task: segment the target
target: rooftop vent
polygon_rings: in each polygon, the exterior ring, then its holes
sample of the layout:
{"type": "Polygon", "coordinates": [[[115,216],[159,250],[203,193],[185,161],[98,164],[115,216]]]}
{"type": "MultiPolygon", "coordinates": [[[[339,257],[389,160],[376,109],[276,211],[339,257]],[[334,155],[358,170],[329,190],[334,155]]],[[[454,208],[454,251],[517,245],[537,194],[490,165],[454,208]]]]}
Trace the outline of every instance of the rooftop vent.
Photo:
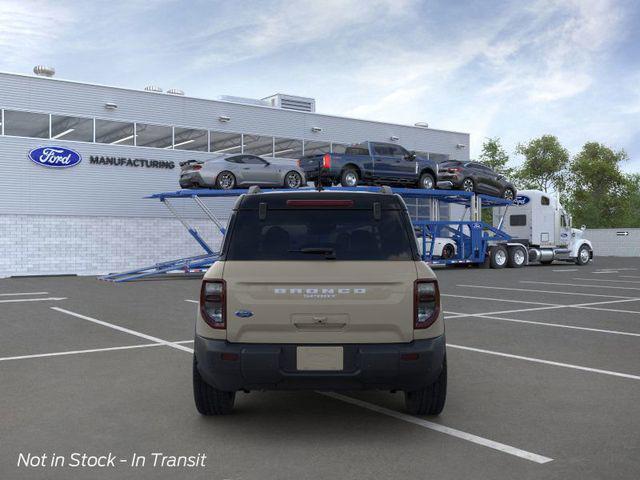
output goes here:
{"type": "Polygon", "coordinates": [[[284,109],[306,112],[315,112],[315,99],[307,97],[302,97],[283,94],[276,94],[262,99],[266,101],[272,106],[284,109]]]}
{"type": "Polygon", "coordinates": [[[161,87],[152,85],[149,85],[144,88],[145,91],[152,92],[160,93],[164,90],[161,87]]]}
{"type": "Polygon", "coordinates": [[[172,88],[172,89],[167,90],[167,94],[182,96],[186,95],[185,94],[185,92],[179,89],[172,88]]]}
{"type": "Polygon", "coordinates": [[[46,77],[53,77],[55,74],[55,68],[42,65],[38,65],[33,68],[33,71],[35,75],[46,77]]]}

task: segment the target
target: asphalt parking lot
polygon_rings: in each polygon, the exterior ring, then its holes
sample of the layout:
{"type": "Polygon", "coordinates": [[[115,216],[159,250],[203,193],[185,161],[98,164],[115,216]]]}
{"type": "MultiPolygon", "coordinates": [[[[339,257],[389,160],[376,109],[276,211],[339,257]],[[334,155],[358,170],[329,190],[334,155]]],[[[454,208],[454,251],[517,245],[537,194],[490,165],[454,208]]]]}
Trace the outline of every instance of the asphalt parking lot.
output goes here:
{"type": "Polygon", "coordinates": [[[418,418],[403,414],[403,395],[384,392],[359,392],[336,395],[308,392],[239,394],[235,414],[215,419],[198,416],[192,398],[190,353],[199,278],[178,278],[115,284],[88,277],[13,278],[0,280],[0,479],[29,478],[198,478],[221,479],[347,478],[532,479],[640,478],[640,259],[600,258],[586,267],[562,264],[513,270],[451,269],[437,271],[447,318],[449,384],[447,404],[442,416],[418,418]],[[99,455],[110,453],[124,460],[135,454],[147,457],[145,466],[134,467],[126,462],[105,468],[17,467],[19,453],[70,455],[73,451],[99,455]],[[205,467],[152,467],[150,460],[153,452],[171,455],[207,455],[205,467]]]}

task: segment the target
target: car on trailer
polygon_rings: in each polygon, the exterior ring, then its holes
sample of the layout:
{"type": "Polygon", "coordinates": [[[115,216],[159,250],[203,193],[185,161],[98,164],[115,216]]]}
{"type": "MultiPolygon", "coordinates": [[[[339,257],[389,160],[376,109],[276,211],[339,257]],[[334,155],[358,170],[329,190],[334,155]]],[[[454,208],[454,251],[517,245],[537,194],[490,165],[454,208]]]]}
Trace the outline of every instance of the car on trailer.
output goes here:
{"type": "Polygon", "coordinates": [[[308,180],[327,185],[338,184],[345,187],[354,187],[358,185],[383,185],[402,186],[429,189],[435,189],[438,176],[438,164],[434,160],[407,150],[401,146],[393,143],[373,142],[369,141],[347,147],[344,154],[328,153],[306,156],[299,160],[299,166],[303,169],[308,180]]]}
{"type": "Polygon", "coordinates": [[[232,412],[236,392],[256,390],[343,390],[372,389],[405,392],[406,409],[413,414],[440,414],[445,404],[447,380],[444,322],[437,279],[429,266],[420,259],[411,222],[403,199],[388,189],[380,191],[336,191],[260,192],[255,189],[236,200],[219,258],[204,275],[196,324],[193,366],[193,385],[196,408],[203,415],[226,414],[232,412]]]}
{"type": "Polygon", "coordinates": [[[265,158],[255,155],[245,154],[226,154],[207,161],[191,160],[179,163],[181,168],[179,183],[181,188],[215,188],[225,190],[252,186],[281,187],[295,189],[305,186],[307,182],[304,171],[298,167],[294,159],[273,158],[269,157],[265,158]]]}
{"type": "Polygon", "coordinates": [[[438,188],[447,188],[479,193],[494,196],[501,197],[512,201],[516,196],[517,190],[513,183],[508,180],[505,176],[495,171],[491,168],[478,162],[467,162],[455,160],[447,160],[439,164],[438,188]]]}

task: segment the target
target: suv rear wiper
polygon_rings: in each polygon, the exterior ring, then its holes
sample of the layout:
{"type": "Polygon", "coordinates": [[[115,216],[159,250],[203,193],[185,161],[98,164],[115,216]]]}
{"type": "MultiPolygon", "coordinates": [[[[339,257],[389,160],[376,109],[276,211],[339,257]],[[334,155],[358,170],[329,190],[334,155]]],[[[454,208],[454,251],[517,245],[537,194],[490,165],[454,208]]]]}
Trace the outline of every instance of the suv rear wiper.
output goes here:
{"type": "Polygon", "coordinates": [[[307,248],[302,248],[298,250],[289,250],[289,252],[309,254],[325,254],[325,259],[336,259],[335,251],[333,248],[325,247],[305,247],[307,248]]]}

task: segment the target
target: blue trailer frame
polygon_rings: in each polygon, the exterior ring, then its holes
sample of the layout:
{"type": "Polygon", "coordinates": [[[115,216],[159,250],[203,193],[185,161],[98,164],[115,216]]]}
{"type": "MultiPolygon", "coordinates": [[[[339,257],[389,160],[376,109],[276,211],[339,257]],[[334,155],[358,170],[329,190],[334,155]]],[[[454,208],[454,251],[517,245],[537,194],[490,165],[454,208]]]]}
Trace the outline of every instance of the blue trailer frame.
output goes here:
{"type": "MultiPolygon", "coordinates": [[[[373,187],[326,187],[330,191],[368,191],[373,192],[390,191],[408,199],[427,200],[431,202],[431,219],[427,220],[412,219],[413,226],[421,232],[422,242],[422,260],[432,265],[467,264],[479,264],[484,263],[492,243],[507,242],[512,238],[501,229],[481,221],[481,208],[507,207],[513,202],[501,198],[469,192],[450,190],[428,190],[403,188],[373,187]],[[470,220],[439,220],[439,202],[465,206],[465,215],[469,213],[470,220]],[[450,238],[456,245],[454,258],[442,259],[434,255],[435,239],[443,236],[450,238]],[[427,238],[432,238],[427,249],[427,238]]],[[[220,256],[203,238],[173,207],[171,200],[176,199],[192,199],[224,236],[225,228],[200,198],[236,197],[248,193],[249,189],[216,190],[208,189],[186,189],[172,192],[163,192],[150,195],[143,198],[159,200],[166,206],[175,218],[179,220],[194,239],[205,251],[203,255],[181,258],[123,272],[104,275],[100,279],[117,282],[123,282],[180,271],[186,273],[208,269],[220,256]]],[[[265,191],[284,191],[280,189],[270,189],[265,191]]],[[[314,190],[311,188],[303,188],[302,190],[314,190]]]]}

